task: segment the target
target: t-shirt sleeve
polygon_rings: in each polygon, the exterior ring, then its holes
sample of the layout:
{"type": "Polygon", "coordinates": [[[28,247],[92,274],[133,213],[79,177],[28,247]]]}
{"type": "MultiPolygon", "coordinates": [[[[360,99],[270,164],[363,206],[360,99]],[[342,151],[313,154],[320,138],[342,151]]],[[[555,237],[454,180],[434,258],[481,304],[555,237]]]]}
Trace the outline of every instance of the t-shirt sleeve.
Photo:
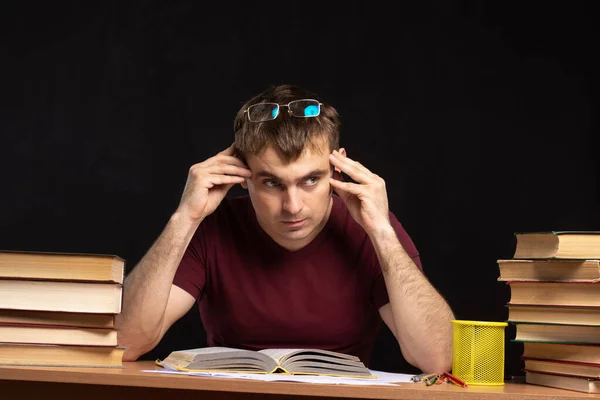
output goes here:
{"type": "Polygon", "coordinates": [[[174,277],[173,284],[186,291],[196,299],[198,299],[203,291],[206,280],[206,242],[204,232],[201,224],[192,238],[185,252],[174,277]]]}
{"type": "MultiPolygon", "coordinates": [[[[389,303],[389,298],[383,275],[377,255],[373,247],[371,245],[372,255],[372,266],[375,275],[373,281],[371,294],[373,303],[377,309],[389,303]]],[[[406,252],[411,258],[417,267],[423,272],[422,264],[421,262],[419,253],[411,238],[397,219],[394,214],[390,212],[390,221],[402,246],[406,252]]]]}

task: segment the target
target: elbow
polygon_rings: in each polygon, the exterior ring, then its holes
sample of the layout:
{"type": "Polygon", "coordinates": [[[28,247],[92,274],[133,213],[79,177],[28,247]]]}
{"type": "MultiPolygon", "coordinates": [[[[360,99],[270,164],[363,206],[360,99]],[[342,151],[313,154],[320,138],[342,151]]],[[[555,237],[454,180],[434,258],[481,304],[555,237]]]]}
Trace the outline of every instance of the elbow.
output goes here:
{"type": "Polygon", "coordinates": [[[449,345],[448,348],[441,351],[431,352],[421,358],[418,362],[416,366],[424,372],[427,373],[438,373],[447,372],[451,371],[452,365],[452,349],[449,345]]]}
{"type": "Polygon", "coordinates": [[[451,369],[452,362],[445,357],[438,357],[432,358],[421,363],[419,363],[418,368],[422,370],[425,373],[438,373],[449,372],[451,369]]]}
{"type": "Polygon", "coordinates": [[[122,360],[124,362],[132,362],[137,360],[141,355],[132,351],[131,349],[127,347],[124,352],[122,360]]]}
{"type": "Polygon", "coordinates": [[[426,351],[419,355],[413,354],[406,354],[402,351],[403,355],[407,362],[419,369],[424,373],[439,373],[451,371],[452,363],[452,350],[450,346],[449,348],[442,351],[426,351]]]}
{"type": "Polygon", "coordinates": [[[130,338],[124,337],[123,338],[119,337],[118,344],[121,347],[125,348],[122,359],[125,363],[126,362],[136,361],[138,358],[154,348],[157,342],[151,341],[131,340],[130,338]]]}
{"type": "Polygon", "coordinates": [[[161,338],[160,329],[158,332],[145,330],[137,330],[132,328],[131,325],[125,324],[120,324],[122,325],[117,327],[117,340],[118,346],[125,348],[123,359],[124,362],[135,361],[141,356],[154,348],[159,342],[161,338]]]}
{"type": "Polygon", "coordinates": [[[125,346],[126,348],[123,355],[123,362],[131,362],[136,361],[142,354],[146,353],[137,349],[125,346]]]}

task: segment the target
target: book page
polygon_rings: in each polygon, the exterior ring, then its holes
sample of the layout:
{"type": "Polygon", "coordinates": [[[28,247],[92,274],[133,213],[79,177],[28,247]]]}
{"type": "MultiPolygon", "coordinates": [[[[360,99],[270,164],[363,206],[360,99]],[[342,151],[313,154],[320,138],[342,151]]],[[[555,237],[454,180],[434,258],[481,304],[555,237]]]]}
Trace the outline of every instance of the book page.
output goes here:
{"type": "Polygon", "coordinates": [[[355,361],[356,362],[360,362],[359,358],[355,356],[331,351],[327,350],[317,349],[287,349],[264,349],[259,351],[259,353],[265,354],[281,363],[290,358],[294,356],[301,358],[312,358],[311,355],[320,354],[336,358],[355,361]]]}
{"type": "Polygon", "coordinates": [[[276,369],[277,365],[276,361],[269,357],[256,351],[216,346],[186,350],[174,351],[166,358],[161,362],[176,369],[195,370],[241,370],[245,371],[252,370],[257,371],[270,372],[276,369]]]}
{"type": "Polygon", "coordinates": [[[279,363],[282,358],[286,356],[289,356],[296,352],[305,351],[305,349],[263,349],[258,352],[266,355],[274,359],[275,360],[279,363]]]}

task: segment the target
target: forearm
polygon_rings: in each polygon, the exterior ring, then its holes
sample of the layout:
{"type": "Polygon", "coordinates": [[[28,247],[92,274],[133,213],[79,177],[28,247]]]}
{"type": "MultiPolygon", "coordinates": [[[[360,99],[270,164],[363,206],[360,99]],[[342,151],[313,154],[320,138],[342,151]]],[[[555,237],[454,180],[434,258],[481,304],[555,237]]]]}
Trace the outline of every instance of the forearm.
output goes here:
{"type": "Polygon", "coordinates": [[[398,340],[403,353],[409,362],[426,372],[450,371],[452,356],[452,331],[451,320],[455,317],[447,303],[421,272],[401,245],[392,227],[388,226],[371,236],[381,266],[389,296],[398,340]]]}
{"type": "Polygon", "coordinates": [[[124,282],[122,311],[117,317],[116,323],[119,330],[119,344],[130,348],[133,353],[137,349],[144,348],[154,343],[161,332],[166,307],[173,279],[185,251],[200,222],[194,223],[177,211],[170,219],[161,234],[146,254],[127,277],[124,282]]]}

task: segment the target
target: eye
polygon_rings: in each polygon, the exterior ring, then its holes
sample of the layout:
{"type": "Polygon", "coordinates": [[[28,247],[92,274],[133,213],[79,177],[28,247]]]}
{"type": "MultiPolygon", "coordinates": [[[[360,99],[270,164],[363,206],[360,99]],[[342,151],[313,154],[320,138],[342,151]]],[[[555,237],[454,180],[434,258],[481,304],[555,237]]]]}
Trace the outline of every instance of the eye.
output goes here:
{"type": "Polygon", "coordinates": [[[280,185],[277,181],[270,179],[268,180],[263,181],[263,183],[266,187],[271,188],[276,188],[280,186],[280,185]]]}
{"type": "Polygon", "coordinates": [[[319,179],[320,178],[314,177],[309,177],[305,182],[306,185],[311,186],[316,185],[318,183],[319,179]]]}

